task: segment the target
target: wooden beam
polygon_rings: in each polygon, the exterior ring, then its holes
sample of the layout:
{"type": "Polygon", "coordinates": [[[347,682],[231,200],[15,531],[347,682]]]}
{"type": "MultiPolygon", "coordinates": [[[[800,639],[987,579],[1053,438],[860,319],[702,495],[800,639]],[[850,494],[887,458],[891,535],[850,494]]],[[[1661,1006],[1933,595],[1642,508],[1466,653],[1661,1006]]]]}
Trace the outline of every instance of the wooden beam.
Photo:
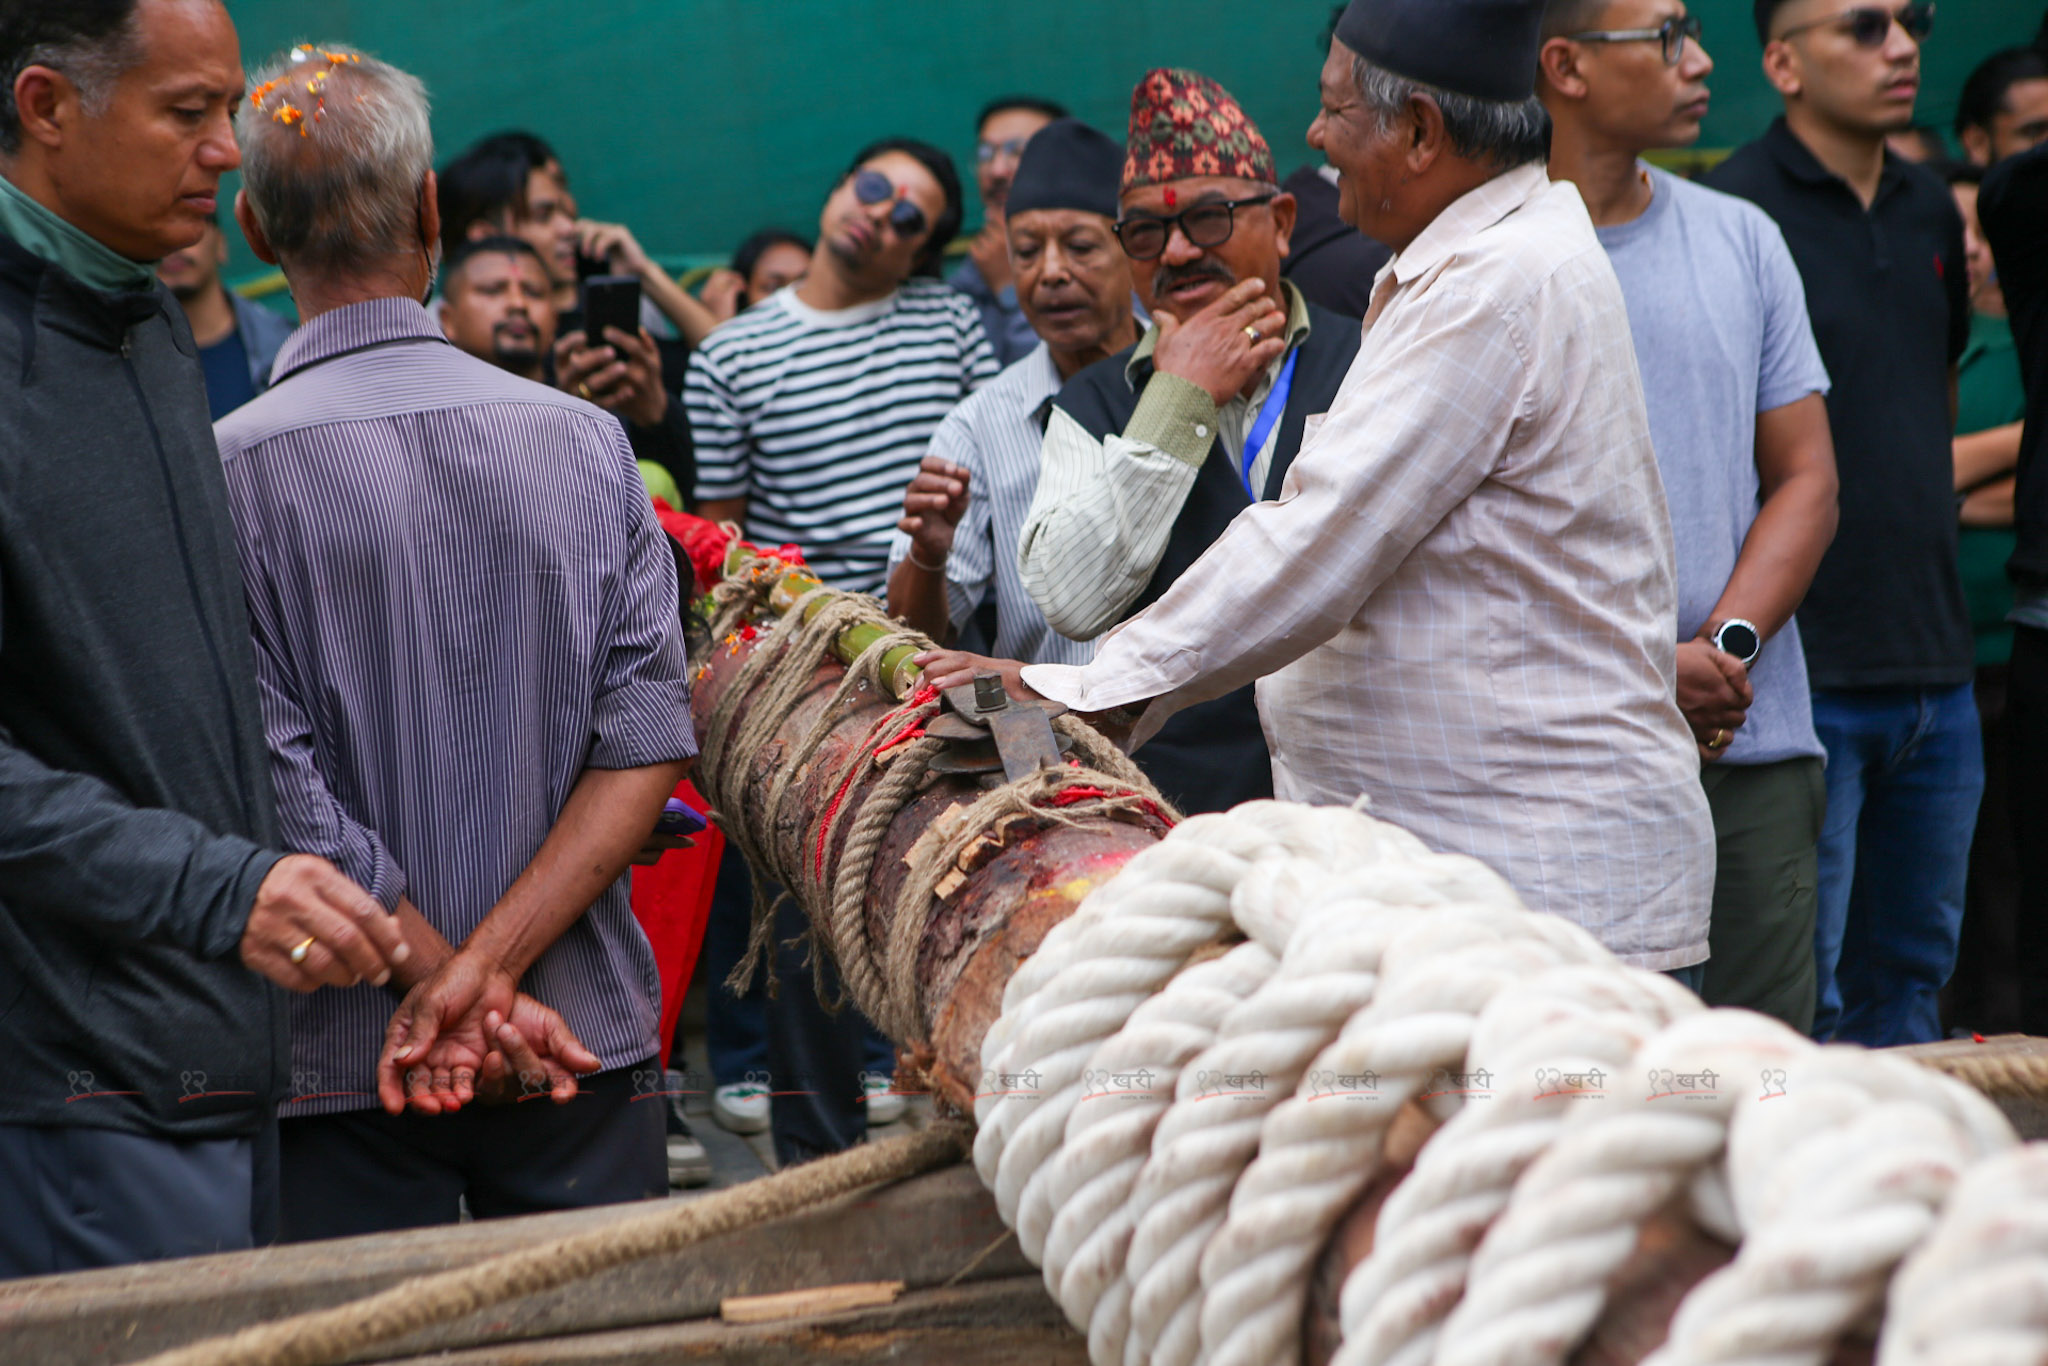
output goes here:
{"type": "MultiPolygon", "coordinates": [[[[970,1166],[963,1165],[722,1238],[431,1329],[376,1350],[380,1356],[405,1356],[482,1343],[512,1342],[711,1317],[726,1298],[849,1282],[901,1279],[914,1289],[941,1285],[965,1269],[969,1281],[1033,1274],[970,1166]]],[[[420,1274],[463,1266],[500,1252],[606,1224],[630,1206],[478,1222],[0,1283],[0,1358],[10,1366],[68,1366],[83,1361],[120,1363],[256,1323],[345,1302],[420,1274]]]]}
{"type": "Polygon", "coordinates": [[[905,1285],[901,1280],[842,1284],[764,1295],[729,1297],[722,1302],[719,1317],[724,1323],[746,1325],[816,1317],[893,1304],[904,1293],[905,1285]]]}
{"type": "Polygon", "coordinates": [[[709,1319],[386,1361],[382,1366],[672,1366],[676,1363],[715,1362],[720,1366],[814,1366],[817,1362],[910,1366],[1087,1366],[1086,1340],[1067,1325],[1035,1275],[909,1293],[891,1307],[855,1311],[794,1323],[736,1326],[709,1319]]]}

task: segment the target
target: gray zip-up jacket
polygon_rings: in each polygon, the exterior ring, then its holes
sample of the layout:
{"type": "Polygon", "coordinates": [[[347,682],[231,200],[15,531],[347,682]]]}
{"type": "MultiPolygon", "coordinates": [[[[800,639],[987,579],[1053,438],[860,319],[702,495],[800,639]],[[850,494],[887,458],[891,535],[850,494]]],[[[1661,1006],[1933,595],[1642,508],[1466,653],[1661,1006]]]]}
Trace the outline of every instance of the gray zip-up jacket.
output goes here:
{"type": "Polygon", "coordinates": [[[235,538],[194,344],[182,312],[165,289],[102,294],[0,236],[0,1123],[93,1126],[181,1140],[252,1133],[281,1093],[288,1056],[281,991],[240,964],[238,946],[258,886],[280,854],[235,538]]]}

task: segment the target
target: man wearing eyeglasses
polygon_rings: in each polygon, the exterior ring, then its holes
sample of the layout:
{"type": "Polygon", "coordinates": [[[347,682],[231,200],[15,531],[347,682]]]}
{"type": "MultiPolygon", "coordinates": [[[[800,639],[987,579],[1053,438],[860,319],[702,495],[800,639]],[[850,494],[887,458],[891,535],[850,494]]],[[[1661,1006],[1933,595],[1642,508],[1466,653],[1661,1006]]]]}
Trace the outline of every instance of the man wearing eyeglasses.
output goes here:
{"type": "Polygon", "coordinates": [[[1042,128],[1067,114],[1064,106],[1035,96],[1013,95],[990,101],[977,119],[976,180],[984,212],[984,224],[970,244],[967,256],[946,280],[975,303],[999,365],[1006,368],[1036,348],[1040,340],[1022,310],[1009,255],[1005,221],[1008,193],[1028,141],[1042,128]]]}
{"type": "Polygon", "coordinates": [[[1961,219],[1941,180],[1887,152],[1886,135],[1911,124],[1933,5],[1836,0],[1756,0],[1764,70],[1784,101],[1784,116],[1707,178],[1710,185],[1754,201],[1776,221],[1799,269],[1817,341],[1832,384],[1827,403],[1840,474],[1840,525],[1798,614],[1818,734],[1826,750],[1826,815],[1819,846],[1815,1036],[1885,1046],[1939,1038],[1938,993],[1954,968],[1968,855],[1984,776],[1973,684],[1974,643],[1958,569],[1951,436],[1954,367],[1969,338],[1968,275],[1961,219]]]}
{"type": "Polygon", "coordinates": [[[1829,385],[1808,320],[1800,275],[1774,223],[1755,206],[1649,167],[1639,157],[1647,148],[1689,146],[1698,139],[1713,63],[1682,0],[1552,0],[1546,11],[1538,90],[1552,118],[1550,178],[1576,184],[1622,286],[1676,542],[1679,592],[1676,698],[1705,760],[1700,777],[1715,818],[1718,857],[1708,959],[1696,987],[1710,1003],[1756,1009],[1806,1031],[1813,1016],[1816,843],[1822,818],[1822,746],[1814,733],[1804,659],[1793,614],[1833,533],[1836,481],[1824,396],[1829,385]]]}
{"type": "MultiPolygon", "coordinates": [[[[1161,69],[1149,73],[1134,90],[1116,230],[1138,290],[1157,324],[1133,346],[1079,373],[1062,389],[1047,427],[1040,482],[1020,538],[1022,582],[1057,633],[1087,641],[1160,597],[1242,510],[1278,493],[1312,416],[1327,411],[1360,343],[1357,324],[1311,305],[1280,275],[1295,217],[1294,199],[1277,188],[1271,149],[1239,105],[1214,81],[1191,71],[1161,69]]],[[[1270,759],[1250,685],[1177,715],[1136,759],[1165,794],[1189,812],[1217,810],[1273,794],[1270,759]]]]}
{"type": "MultiPolygon", "coordinates": [[[[1377,278],[1356,362],[1293,464],[1278,498],[1249,505],[1155,604],[1103,641],[1089,666],[997,666],[1013,681],[1084,712],[1129,717],[1137,752],[1173,713],[1255,680],[1280,796],[1343,805],[1367,795],[1374,811],[1437,848],[1485,860],[1535,909],[1573,919],[1633,966],[1674,972],[1706,960],[1714,835],[1693,741],[1673,696],[1677,596],[1673,543],[1621,291],[1577,190],[1546,175],[1549,121],[1534,94],[1542,0],[1351,0],[1321,71],[1321,108],[1307,139],[1338,168],[1344,216],[1397,253],[1377,278]]],[[[982,662],[931,652],[918,661],[941,688],[971,677],[982,662]]]]}

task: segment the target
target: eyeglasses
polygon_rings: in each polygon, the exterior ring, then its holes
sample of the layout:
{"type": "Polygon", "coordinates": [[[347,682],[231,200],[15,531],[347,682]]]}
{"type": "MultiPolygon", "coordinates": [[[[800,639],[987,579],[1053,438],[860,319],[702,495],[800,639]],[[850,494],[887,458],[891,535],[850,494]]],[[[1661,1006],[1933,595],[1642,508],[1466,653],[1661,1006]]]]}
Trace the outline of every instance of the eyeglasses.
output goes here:
{"type": "Polygon", "coordinates": [[[1702,22],[1697,16],[1672,17],[1656,28],[1586,31],[1565,35],[1570,41],[1615,43],[1616,42],[1659,41],[1664,64],[1674,66],[1681,60],[1688,40],[1699,44],[1702,36],[1702,22]]]}
{"type": "Polygon", "coordinates": [[[1020,158],[1030,137],[1007,139],[999,142],[983,141],[978,144],[976,150],[977,162],[984,163],[992,161],[999,155],[1005,155],[1012,159],[1020,158]]]}
{"type": "Polygon", "coordinates": [[[1916,0],[1895,10],[1878,7],[1857,7],[1826,18],[1795,26],[1777,36],[1782,40],[1824,25],[1839,24],[1857,46],[1875,49],[1884,44],[1895,22],[1917,43],[1925,40],[1930,34],[1936,6],[1926,0],[1916,0]]]}
{"type": "Polygon", "coordinates": [[[1275,192],[1242,199],[1209,201],[1196,204],[1177,214],[1162,216],[1139,213],[1128,214],[1112,226],[1127,256],[1136,261],[1148,261],[1161,257],[1176,225],[1192,245],[1205,248],[1219,246],[1228,241],[1234,233],[1234,213],[1239,208],[1266,204],[1276,198],[1275,192]]]}
{"type": "Polygon", "coordinates": [[[863,205],[871,206],[895,200],[888,217],[889,225],[900,239],[907,239],[923,233],[929,224],[924,212],[915,204],[900,195],[897,188],[887,175],[873,169],[862,169],[854,173],[852,185],[856,200],[863,205]]]}

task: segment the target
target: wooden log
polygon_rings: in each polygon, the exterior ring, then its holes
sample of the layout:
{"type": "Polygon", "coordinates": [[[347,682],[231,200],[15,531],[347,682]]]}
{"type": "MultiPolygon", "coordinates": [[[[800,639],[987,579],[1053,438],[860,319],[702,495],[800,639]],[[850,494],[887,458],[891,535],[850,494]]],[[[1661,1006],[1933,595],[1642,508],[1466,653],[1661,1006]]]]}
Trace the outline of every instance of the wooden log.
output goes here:
{"type": "MultiPolygon", "coordinates": [[[[919,971],[924,1038],[904,1040],[934,1093],[959,1110],[970,1111],[980,1084],[980,1041],[1000,1011],[1002,986],[1053,925],[1070,914],[1089,892],[1166,833],[1163,821],[1147,818],[1021,823],[967,872],[968,876],[937,909],[923,938],[919,971]]],[[[871,765],[841,792],[841,775],[849,758],[902,692],[916,687],[917,670],[884,667],[885,688],[863,686],[808,761],[789,780],[779,828],[754,830],[755,839],[802,848],[813,820],[836,803],[851,811],[886,777],[871,765]]],[[[904,808],[887,830],[869,879],[865,913],[871,942],[886,943],[900,891],[912,871],[906,856],[929,827],[955,805],[971,804],[983,791],[970,776],[933,774],[929,785],[904,808]]],[[[805,696],[770,741],[749,755],[728,755],[727,762],[743,765],[746,809],[759,813],[797,746],[815,725],[845,674],[840,660],[853,658],[879,638],[879,628],[863,623],[841,633],[832,659],[820,665],[805,696]]],[[[701,734],[760,640],[717,642],[693,691],[693,712],[701,734]]],[[[836,868],[853,824],[843,819],[834,826],[821,858],[827,869],[836,868]]],[[[774,601],[787,609],[815,580],[786,574],[775,591],[774,601]]],[[[744,723],[751,698],[738,697],[733,729],[744,723]]],[[[816,862],[821,856],[813,845],[803,855],[816,862]]],[[[816,921],[825,908],[805,906],[816,921]]]]}
{"type": "MultiPolygon", "coordinates": [[[[960,1166],[723,1237],[417,1333],[375,1349],[372,1359],[401,1357],[481,1344],[519,1342],[712,1317],[726,1298],[859,1281],[902,1280],[913,1289],[1034,1274],[970,1167],[960,1166]]],[[[627,1206],[476,1222],[0,1283],[0,1360],[11,1366],[69,1366],[81,1362],[126,1362],[256,1323],[344,1303],[416,1276],[465,1266],[505,1251],[604,1226],[638,1207],[627,1206]]]]}

